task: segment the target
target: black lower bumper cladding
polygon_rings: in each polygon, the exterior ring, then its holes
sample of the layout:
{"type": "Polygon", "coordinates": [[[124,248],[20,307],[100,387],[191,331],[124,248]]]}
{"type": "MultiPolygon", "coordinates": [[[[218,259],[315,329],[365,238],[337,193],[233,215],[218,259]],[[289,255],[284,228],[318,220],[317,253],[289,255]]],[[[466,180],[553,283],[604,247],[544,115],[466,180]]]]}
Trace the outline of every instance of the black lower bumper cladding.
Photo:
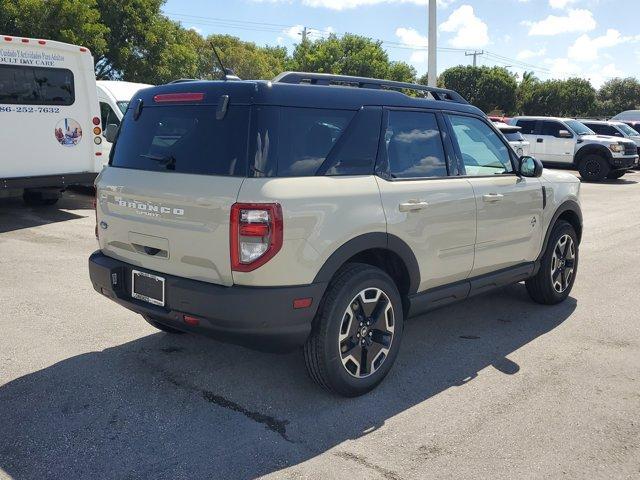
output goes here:
{"type": "Polygon", "coordinates": [[[321,283],[300,286],[278,287],[257,287],[235,286],[228,287],[169,275],[140,268],[107,256],[98,250],[89,257],[90,278],[95,290],[130,310],[143,315],[152,316],[155,321],[180,330],[205,334],[221,340],[267,351],[286,351],[301,346],[309,335],[312,322],[327,284],[321,283]],[[165,307],[159,306],[131,297],[131,272],[132,268],[165,278],[165,307]],[[312,298],[311,307],[294,309],[293,300],[302,298],[312,298]],[[185,315],[199,319],[198,325],[187,324],[184,320],[185,315]]]}

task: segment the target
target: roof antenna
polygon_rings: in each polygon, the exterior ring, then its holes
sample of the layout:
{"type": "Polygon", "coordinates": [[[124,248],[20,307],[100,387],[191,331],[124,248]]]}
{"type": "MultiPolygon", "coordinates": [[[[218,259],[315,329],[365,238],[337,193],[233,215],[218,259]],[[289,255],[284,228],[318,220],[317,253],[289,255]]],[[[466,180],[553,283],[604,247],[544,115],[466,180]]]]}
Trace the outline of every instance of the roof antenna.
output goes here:
{"type": "Polygon", "coordinates": [[[212,46],[213,52],[221,69],[223,73],[223,78],[225,81],[234,80],[236,81],[241,80],[233,71],[232,69],[227,69],[224,65],[219,55],[215,46],[212,46]]]}

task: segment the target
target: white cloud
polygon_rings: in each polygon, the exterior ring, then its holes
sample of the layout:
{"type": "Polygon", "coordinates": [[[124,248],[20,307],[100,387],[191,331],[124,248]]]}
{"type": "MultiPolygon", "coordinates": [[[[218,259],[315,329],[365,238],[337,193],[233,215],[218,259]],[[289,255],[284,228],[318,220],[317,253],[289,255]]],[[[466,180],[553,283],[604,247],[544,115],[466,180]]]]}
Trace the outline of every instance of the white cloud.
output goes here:
{"type": "Polygon", "coordinates": [[[428,56],[427,50],[428,42],[428,38],[412,28],[408,28],[400,27],[396,29],[395,34],[400,40],[403,45],[413,49],[410,58],[410,62],[416,64],[422,64],[426,63],[428,56]]]}
{"type": "MultiPolygon", "coordinates": [[[[295,41],[299,41],[302,39],[302,35],[304,27],[303,25],[298,24],[283,30],[282,33],[287,37],[295,41]]],[[[325,37],[332,33],[335,33],[334,27],[329,26],[321,30],[307,28],[307,32],[308,38],[313,39],[318,38],[325,37]]],[[[283,40],[282,37],[278,37],[278,38],[283,40]]],[[[280,43],[280,40],[277,41],[280,43]]]]}
{"type": "Polygon", "coordinates": [[[296,40],[300,40],[303,30],[303,25],[295,25],[284,30],[281,32],[291,39],[296,40]]]}
{"type": "Polygon", "coordinates": [[[580,74],[582,70],[581,67],[573,63],[567,58],[557,58],[553,59],[548,59],[544,61],[548,66],[552,78],[565,79],[580,74]]]}
{"type": "Polygon", "coordinates": [[[546,18],[537,22],[532,22],[526,21],[521,24],[529,27],[528,35],[535,36],[551,36],[564,33],[587,32],[596,28],[596,22],[592,14],[589,10],[581,9],[570,9],[565,16],[550,15],[546,18]]]}
{"type": "Polygon", "coordinates": [[[599,50],[603,48],[609,48],[632,40],[632,37],[623,37],[620,32],[614,29],[608,29],[605,35],[592,38],[589,35],[585,34],[577,38],[575,42],[568,48],[568,57],[576,61],[594,61],[598,59],[599,55],[599,50]]]}
{"type": "MultiPolygon", "coordinates": [[[[302,0],[302,4],[309,7],[324,8],[340,11],[375,5],[386,4],[410,4],[427,7],[428,0],[302,0]]],[[[438,0],[438,8],[445,9],[458,0],[438,0]]],[[[273,3],[290,3],[291,0],[252,0],[258,3],[268,2],[273,3]]]]}
{"type": "Polygon", "coordinates": [[[486,46],[489,42],[488,29],[487,24],[477,17],[472,6],[468,5],[461,5],[458,9],[454,10],[446,21],[439,26],[440,31],[450,33],[455,33],[455,37],[448,41],[450,45],[457,48],[474,48],[486,46]]]}
{"type": "Polygon", "coordinates": [[[563,9],[567,7],[569,5],[577,2],[579,0],[549,0],[549,4],[551,8],[558,9],[563,9]]]}
{"type": "Polygon", "coordinates": [[[527,60],[545,55],[547,51],[546,48],[542,48],[536,51],[526,49],[519,52],[515,57],[519,60],[527,60]]]}
{"type": "Polygon", "coordinates": [[[188,28],[188,29],[193,31],[201,35],[203,32],[204,31],[200,28],[193,26],[189,27],[188,28]]]}

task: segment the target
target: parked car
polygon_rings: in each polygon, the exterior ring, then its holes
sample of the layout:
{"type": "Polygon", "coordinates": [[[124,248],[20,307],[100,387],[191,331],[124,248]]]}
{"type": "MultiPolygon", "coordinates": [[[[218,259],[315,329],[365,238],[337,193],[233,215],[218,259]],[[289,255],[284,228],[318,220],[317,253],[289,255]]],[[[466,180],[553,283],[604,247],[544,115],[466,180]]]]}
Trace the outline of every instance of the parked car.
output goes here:
{"type": "Polygon", "coordinates": [[[635,129],[640,131],[640,110],[629,110],[620,113],[615,116],[611,118],[611,120],[618,121],[625,123],[635,129]]]}
{"type": "Polygon", "coordinates": [[[636,145],[633,141],[618,137],[600,136],[579,121],[573,119],[548,117],[528,117],[522,116],[513,118],[511,124],[522,127],[521,133],[531,144],[531,154],[546,165],[571,166],[578,169],[582,178],[588,181],[600,181],[606,178],[615,179],[620,178],[629,170],[638,165],[638,151],[636,145]]]}
{"type": "Polygon", "coordinates": [[[92,185],[102,163],[100,120],[92,56],[88,49],[80,46],[47,40],[0,35],[0,144],[2,148],[2,160],[0,164],[0,197],[21,195],[28,205],[51,205],[57,202],[63,189],[71,185],[92,185]]]}
{"type": "Polygon", "coordinates": [[[109,125],[113,128],[118,128],[131,99],[138,90],[150,87],[153,85],[120,81],[96,81],[97,92],[100,108],[102,129],[103,129],[102,157],[106,164],[112,145],[104,135],[109,125]]]}
{"type": "Polygon", "coordinates": [[[96,291],[142,316],[154,327],[169,333],[197,332],[263,349],[303,347],[306,366],[312,378],[324,388],[350,397],[373,389],[391,369],[401,345],[404,319],[499,286],[524,281],[532,299],[545,305],[565,301],[576,279],[582,226],[578,179],[569,173],[544,171],[539,160],[517,156],[484,114],[453,91],[391,81],[320,74],[288,72],[268,81],[213,81],[172,84],[138,91],[126,113],[112,151],[111,163],[97,177],[96,231],[100,249],[89,257],[90,278],[96,291]],[[430,97],[418,98],[404,94],[407,89],[430,97]]]}
{"type": "Polygon", "coordinates": [[[505,137],[518,155],[519,157],[530,155],[530,143],[520,134],[521,127],[510,125],[500,122],[494,122],[494,124],[505,137]]]}
{"type": "Polygon", "coordinates": [[[640,155],[640,133],[625,123],[616,121],[579,120],[584,124],[599,135],[613,136],[616,137],[625,138],[634,142],[638,148],[638,152],[640,155]]]}

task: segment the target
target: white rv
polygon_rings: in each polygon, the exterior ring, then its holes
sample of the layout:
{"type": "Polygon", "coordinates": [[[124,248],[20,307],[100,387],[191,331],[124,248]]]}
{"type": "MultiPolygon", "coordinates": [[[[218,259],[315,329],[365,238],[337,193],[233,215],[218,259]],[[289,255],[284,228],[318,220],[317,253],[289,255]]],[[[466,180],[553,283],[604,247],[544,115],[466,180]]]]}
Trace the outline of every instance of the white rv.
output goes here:
{"type": "Polygon", "coordinates": [[[102,135],[100,114],[96,92],[93,57],[87,48],[53,41],[0,35],[0,143],[2,150],[0,157],[0,197],[22,193],[27,204],[54,204],[65,187],[72,185],[91,185],[96,175],[102,168],[102,135]]]}
{"type": "MultiPolygon", "coordinates": [[[[100,106],[102,128],[106,130],[108,125],[114,125],[119,126],[122,119],[131,99],[137,91],[150,87],[153,85],[120,81],[96,81],[97,93],[100,106]]],[[[102,150],[103,154],[102,157],[105,164],[107,163],[112,144],[103,137],[102,150]]]]}

